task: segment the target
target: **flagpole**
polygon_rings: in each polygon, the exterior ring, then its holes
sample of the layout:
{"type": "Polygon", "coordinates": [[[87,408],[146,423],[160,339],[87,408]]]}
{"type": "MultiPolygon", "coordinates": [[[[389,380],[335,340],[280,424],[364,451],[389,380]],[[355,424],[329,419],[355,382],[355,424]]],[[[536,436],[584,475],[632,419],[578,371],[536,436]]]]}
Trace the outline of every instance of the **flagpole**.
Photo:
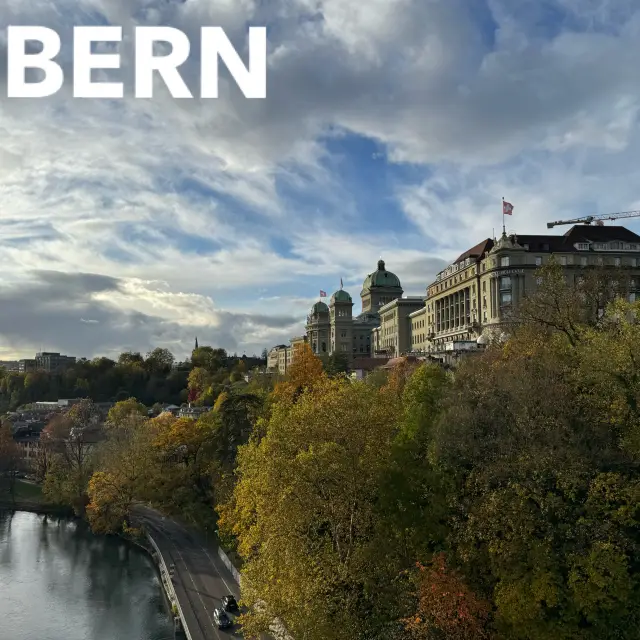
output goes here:
{"type": "Polygon", "coordinates": [[[506,233],[505,223],[504,214],[505,216],[504,207],[504,197],[502,197],[502,212],[503,230],[503,235],[507,234],[506,233]]]}

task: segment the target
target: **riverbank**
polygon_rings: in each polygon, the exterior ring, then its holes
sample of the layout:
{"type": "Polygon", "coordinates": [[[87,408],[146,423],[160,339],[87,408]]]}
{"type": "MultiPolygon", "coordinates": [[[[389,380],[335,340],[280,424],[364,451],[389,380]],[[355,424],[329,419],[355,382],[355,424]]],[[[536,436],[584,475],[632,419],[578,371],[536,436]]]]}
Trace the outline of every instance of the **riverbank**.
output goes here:
{"type": "Polygon", "coordinates": [[[21,511],[50,515],[73,516],[73,511],[70,507],[48,503],[43,496],[41,486],[35,483],[22,480],[16,480],[13,495],[6,485],[0,485],[0,510],[21,511]]]}

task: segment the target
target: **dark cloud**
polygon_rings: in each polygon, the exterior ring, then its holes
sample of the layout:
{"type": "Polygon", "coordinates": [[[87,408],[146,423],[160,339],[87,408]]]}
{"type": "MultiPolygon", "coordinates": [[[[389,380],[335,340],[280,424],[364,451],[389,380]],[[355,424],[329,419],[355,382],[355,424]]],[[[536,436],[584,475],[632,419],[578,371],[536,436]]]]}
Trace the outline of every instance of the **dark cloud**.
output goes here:
{"type": "Polygon", "coordinates": [[[282,329],[285,334],[296,318],[220,312],[216,316],[217,326],[205,327],[179,323],[139,312],[122,311],[106,302],[93,299],[92,295],[122,291],[122,282],[115,278],[93,274],[40,271],[33,274],[33,279],[26,284],[0,288],[0,339],[12,352],[21,353],[42,348],[79,356],[91,357],[96,355],[115,354],[128,349],[147,351],[157,346],[168,347],[180,358],[188,353],[197,334],[202,345],[208,343],[234,351],[260,352],[268,343],[247,343],[246,336],[257,329],[282,329]]]}

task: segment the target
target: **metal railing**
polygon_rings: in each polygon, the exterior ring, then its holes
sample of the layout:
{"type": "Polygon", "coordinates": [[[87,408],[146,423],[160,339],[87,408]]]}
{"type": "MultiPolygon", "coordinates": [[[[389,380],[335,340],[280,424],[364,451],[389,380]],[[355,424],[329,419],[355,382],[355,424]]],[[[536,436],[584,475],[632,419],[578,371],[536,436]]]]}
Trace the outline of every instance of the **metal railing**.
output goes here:
{"type": "Polygon", "coordinates": [[[171,575],[167,567],[162,553],[149,532],[146,532],[147,537],[157,554],[161,565],[161,569],[164,570],[164,575],[167,581],[163,580],[168,586],[171,592],[170,594],[178,612],[182,625],[183,630],[188,640],[193,640],[192,636],[191,636],[186,622],[186,618],[181,607],[171,579],[171,575]]]}

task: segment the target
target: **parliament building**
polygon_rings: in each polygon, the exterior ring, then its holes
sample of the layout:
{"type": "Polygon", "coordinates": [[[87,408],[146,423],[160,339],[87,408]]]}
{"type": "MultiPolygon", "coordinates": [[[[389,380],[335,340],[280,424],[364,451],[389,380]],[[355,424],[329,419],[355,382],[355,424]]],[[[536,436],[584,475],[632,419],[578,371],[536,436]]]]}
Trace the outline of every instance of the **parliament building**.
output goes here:
{"type": "Polygon", "coordinates": [[[295,357],[296,346],[307,341],[316,355],[339,353],[348,355],[353,367],[357,368],[358,358],[393,357],[409,354],[421,356],[471,348],[484,344],[509,321],[517,304],[541,283],[536,270],[553,259],[561,265],[568,283],[577,281],[585,269],[604,266],[619,269],[630,284],[629,300],[634,301],[640,286],[640,236],[621,226],[575,225],[563,235],[503,235],[498,239],[485,239],[463,253],[437,275],[426,288],[426,296],[404,296],[401,282],[395,274],[386,270],[385,261],[379,260],[377,269],[365,278],[361,292],[361,312],[354,316],[352,296],[341,288],[333,294],[328,305],[321,301],[315,303],[307,317],[305,335],[292,339],[290,345],[278,345],[269,352],[268,367],[284,373],[295,357]]]}

